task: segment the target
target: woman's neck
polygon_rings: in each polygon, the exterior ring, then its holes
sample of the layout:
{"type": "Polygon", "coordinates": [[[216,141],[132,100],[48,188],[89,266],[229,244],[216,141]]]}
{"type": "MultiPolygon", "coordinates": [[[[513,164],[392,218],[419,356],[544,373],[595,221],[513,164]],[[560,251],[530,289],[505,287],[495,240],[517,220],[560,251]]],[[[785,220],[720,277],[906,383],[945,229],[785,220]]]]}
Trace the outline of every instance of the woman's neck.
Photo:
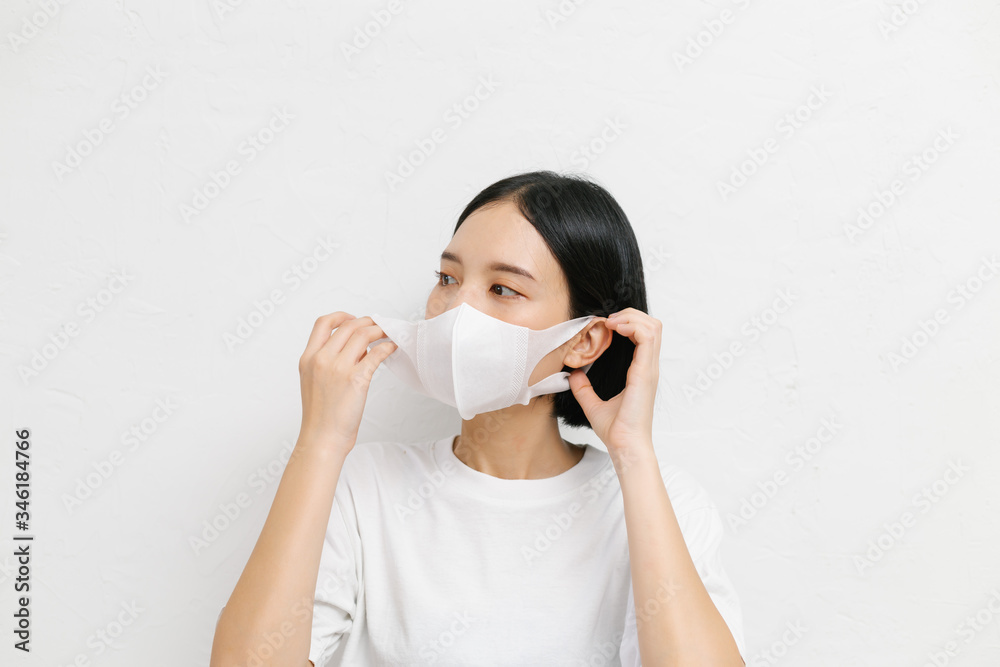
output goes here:
{"type": "Polygon", "coordinates": [[[523,415],[519,418],[509,414],[501,415],[515,408],[523,408],[527,406],[514,406],[498,411],[476,415],[472,420],[463,420],[461,433],[452,441],[453,451],[458,459],[474,470],[503,479],[540,479],[556,476],[575,466],[583,457],[585,446],[568,443],[561,437],[556,420],[546,416],[544,420],[523,415]]]}

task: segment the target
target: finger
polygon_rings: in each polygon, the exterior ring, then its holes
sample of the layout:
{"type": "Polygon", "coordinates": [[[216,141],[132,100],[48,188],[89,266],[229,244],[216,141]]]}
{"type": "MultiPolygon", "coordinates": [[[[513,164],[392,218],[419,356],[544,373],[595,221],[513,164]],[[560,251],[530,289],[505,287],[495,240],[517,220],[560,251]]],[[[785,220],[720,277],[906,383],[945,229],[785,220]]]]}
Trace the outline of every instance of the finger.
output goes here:
{"type": "MultiPolygon", "coordinates": [[[[374,324],[373,320],[369,316],[364,316],[344,321],[333,333],[328,336],[320,351],[323,354],[338,354],[342,352],[354,335],[355,332],[361,329],[374,324]]],[[[359,353],[354,360],[356,362],[360,357],[359,353]]]]}
{"type": "MultiPolygon", "coordinates": [[[[391,340],[386,342],[378,344],[366,353],[364,357],[358,365],[361,370],[360,377],[363,377],[366,387],[370,382],[372,377],[380,364],[393,352],[399,347],[391,340]]],[[[353,336],[352,343],[356,339],[360,339],[362,336],[353,336]]],[[[376,340],[382,336],[376,333],[376,340]]]]}
{"type": "Polygon", "coordinates": [[[574,396],[589,420],[591,412],[599,406],[603,402],[594,390],[590,381],[585,372],[578,370],[574,370],[569,377],[570,386],[574,396]]]}
{"type": "MultiPolygon", "coordinates": [[[[376,324],[373,323],[367,326],[360,326],[354,330],[342,349],[341,353],[353,364],[359,364],[369,354],[377,350],[382,354],[384,344],[375,345],[370,352],[367,347],[375,341],[387,337],[383,329],[376,324]]],[[[394,341],[385,341],[397,347],[392,347],[386,355],[398,347],[394,341]]],[[[367,318],[358,318],[357,322],[361,322],[367,318]]]]}
{"type": "Polygon", "coordinates": [[[384,360],[398,348],[397,344],[390,340],[375,346],[365,354],[364,358],[360,363],[366,370],[366,375],[370,376],[384,360]]]}
{"type": "Polygon", "coordinates": [[[339,327],[345,322],[355,317],[351,314],[341,311],[336,312],[321,316],[316,321],[309,337],[303,356],[312,356],[328,341],[331,336],[331,332],[339,327]]]}
{"type": "Polygon", "coordinates": [[[634,362],[640,368],[652,368],[658,370],[660,342],[660,326],[654,322],[648,320],[641,322],[624,322],[620,323],[612,321],[613,330],[620,334],[629,338],[636,346],[634,357],[634,362]]]}

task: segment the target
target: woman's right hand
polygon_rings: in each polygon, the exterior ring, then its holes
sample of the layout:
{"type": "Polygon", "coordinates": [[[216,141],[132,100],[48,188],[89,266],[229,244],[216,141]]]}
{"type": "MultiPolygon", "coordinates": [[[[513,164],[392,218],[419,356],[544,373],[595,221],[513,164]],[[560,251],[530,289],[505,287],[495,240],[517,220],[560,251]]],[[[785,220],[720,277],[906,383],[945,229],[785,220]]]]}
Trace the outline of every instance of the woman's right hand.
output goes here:
{"type": "Polygon", "coordinates": [[[388,336],[369,316],[358,318],[345,312],[337,311],[317,319],[304,352],[299,361],[299,368],[303,407],[302,422],[299,438],[308,440],[312,445],[333,447],[345,455],[352,449],[356,441],[371,378],[379,364],[398,347],[391,340],[381,343],[368,351],[368,346],[375,341],[388,336]]]}

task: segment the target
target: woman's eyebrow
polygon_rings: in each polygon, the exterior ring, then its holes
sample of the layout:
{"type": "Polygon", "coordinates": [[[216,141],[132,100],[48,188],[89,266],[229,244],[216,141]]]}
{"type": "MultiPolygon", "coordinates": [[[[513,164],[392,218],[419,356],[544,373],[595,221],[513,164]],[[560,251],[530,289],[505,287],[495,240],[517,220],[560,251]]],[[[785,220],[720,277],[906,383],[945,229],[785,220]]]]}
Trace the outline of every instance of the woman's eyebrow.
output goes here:
{"type": "MultiPolygon", "coordinates": [[[[523,276],[533,281],[537,282],[533,275],[523,268],[513,265],[500,262],[494,262],[487,267],[489,270],[507,272],[523,276]]],[[[462,260],[456,255],[448,251],[444,251],[441,255],[441,261],[450,260],[462,266],[462,260]]]]}

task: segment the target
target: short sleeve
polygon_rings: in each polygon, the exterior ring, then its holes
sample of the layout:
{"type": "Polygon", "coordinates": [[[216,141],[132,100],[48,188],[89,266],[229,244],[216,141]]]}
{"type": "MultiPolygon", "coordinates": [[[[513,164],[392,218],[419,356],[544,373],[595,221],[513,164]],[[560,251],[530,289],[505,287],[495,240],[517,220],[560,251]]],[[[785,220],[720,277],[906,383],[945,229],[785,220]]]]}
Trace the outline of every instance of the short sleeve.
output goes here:
{"type": "Polygon", "coordinates": [[[327,667],[332,665],[331,660],[352,627],[358,599],[360,575],[357,565],[360,559],[356,550],[359,540],[355,523],[345,519],[345,513],[341,507],[343,498],[348,493],[347,484],[343,483],[338,485],[325,538],[323,544],[314,598],[309,658],[317,667],[327,667]]]}
{"type": "MultiPolygon", "coordinates": [[[[747,657],[743,633],[742,611],[737,593],[723,566],[721,548],[724,531],[723,523],[717,509],[700,486],[688,474],[681,472],[675,479],[677,483],[667,482],[668,494],[675,511],[678,515],[678,523],[693,562],[710,597],[730,630],[744,663],[747,657]],[[689,504],[702,505],[691,508],[689,504]],[[684,489],[677,489],[683,483],[684,489]]],[[[631,579],[629,585],[625,626],[619,654],[622,667],[641,667],[639,652],[636,614],[631,579]]]]}

